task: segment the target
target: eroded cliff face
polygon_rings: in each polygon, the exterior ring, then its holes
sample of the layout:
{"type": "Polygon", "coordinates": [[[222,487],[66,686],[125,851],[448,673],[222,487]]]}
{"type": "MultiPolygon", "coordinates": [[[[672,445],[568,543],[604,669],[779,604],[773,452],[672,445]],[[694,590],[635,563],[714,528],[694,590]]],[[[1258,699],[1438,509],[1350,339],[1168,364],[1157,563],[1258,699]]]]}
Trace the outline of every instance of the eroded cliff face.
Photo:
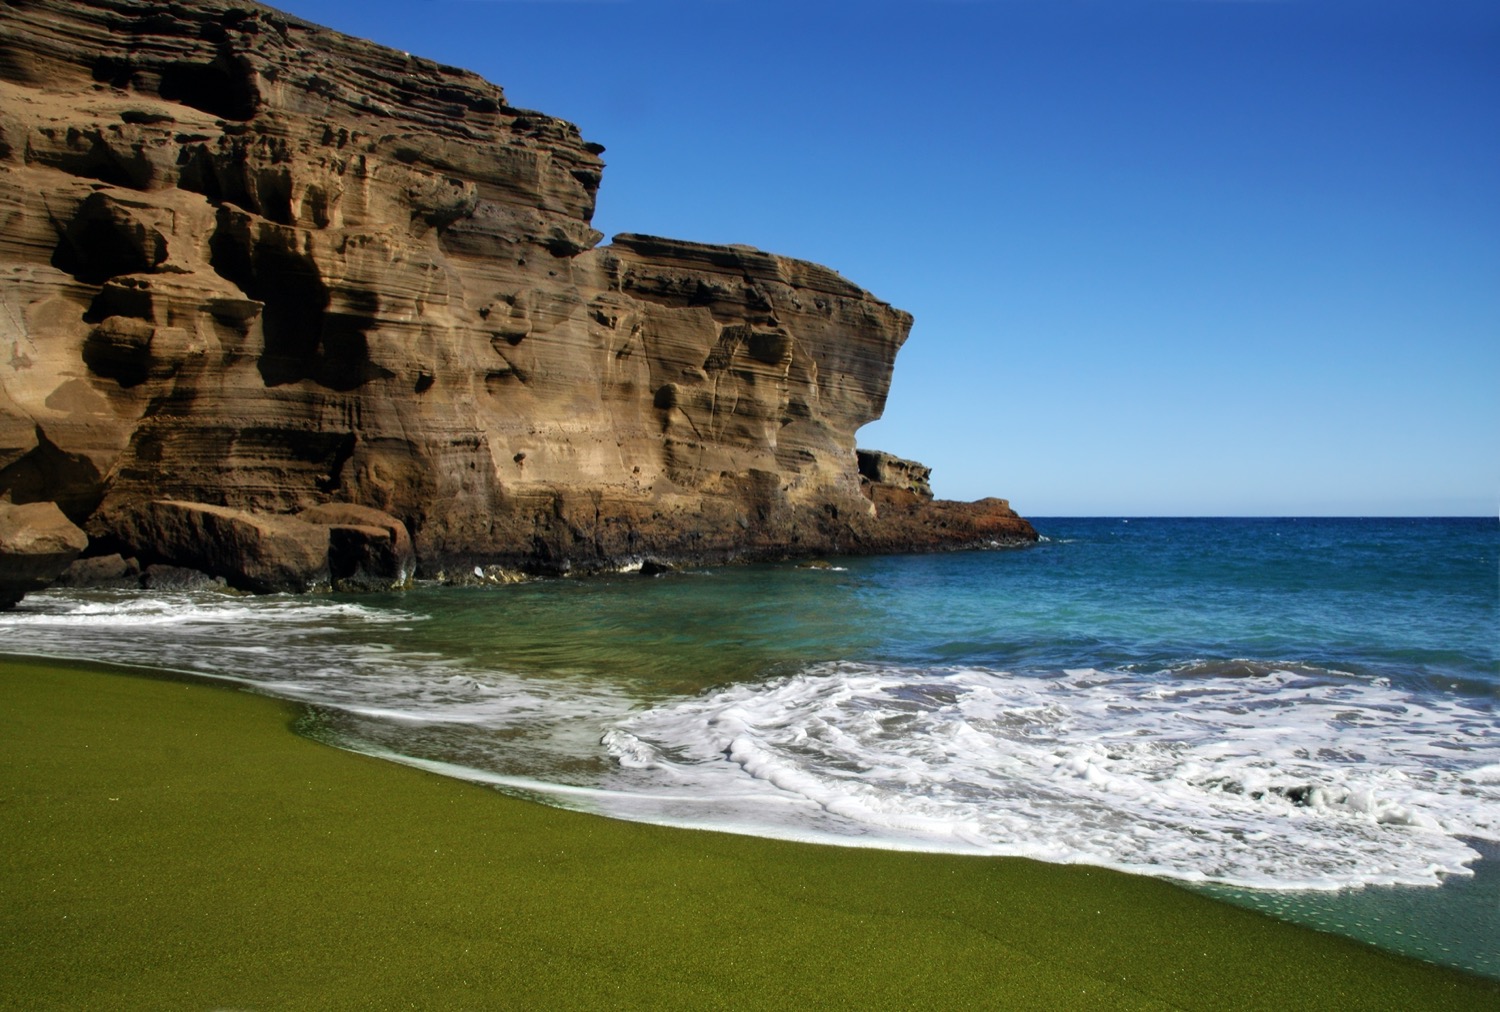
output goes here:
{"type": "Polygon", "coordinates": [[[13,0],[0,13],[0,496],[14,502],[55,501],[102,546],[145,554],[139,518],[153,500],[183,500],[284,515],[332,501],[378,507],[405,522],[425,567],[495,563],[553,569],[604,565],[634,556],[701,557],[887,548],[895,536],[860,483],[853,433],[882,412],[893,363],[912,319],[827,269],[759,251],[624,234],[605,247],[590,224],[603,152],[565,121],[508,106],[501,89],[471,74],[318,28],[259,5],[231,0],[13,0]]]}

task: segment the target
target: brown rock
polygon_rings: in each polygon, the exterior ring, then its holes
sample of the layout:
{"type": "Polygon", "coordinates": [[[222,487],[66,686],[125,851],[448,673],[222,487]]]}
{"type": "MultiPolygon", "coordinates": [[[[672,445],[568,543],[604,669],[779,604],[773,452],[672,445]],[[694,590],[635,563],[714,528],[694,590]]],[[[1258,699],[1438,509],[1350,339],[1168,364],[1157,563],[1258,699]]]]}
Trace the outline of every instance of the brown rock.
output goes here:
{"type": "Polygon", "coordinates": [[[89,544],[86,534],[70,522],[54,502],[39,502],[17,505],[0,501],[0,609],[12,608],[27,593],[43,589],[52,583],[89,544]]]}
{"type": "Polygon", "coordinates": [[[890,486],[903,489],[923,499],[933,499],[933,493],[930,486],[930,468],[917,462],[896,457],[883,451],[859,449],[857,453],[857,463],[863,486],[867,484],[890,486]]]}
{"type": "Polygon", "coordinates": [[[894,359],[912,319],[824,267],[756,250],[625,234],[604,247],[590,222],[604,163],[571,123],[509,106],[501,89],[469,73],[328,31],[246,0],[199,0],[163,17],[155,0],[35,0],[6,8],[0,47],[0,465],[0,495],[53,500],[97,537],[142,547],[140,518],[161,498],[285,516],[334,500],[376,508],[399,522],[344,525],[391,530],[390,552],[340,533],[337,566],[394,579],[405,570],[398,526],[432,572],[494,566],[561,572],[611,567],[633,559],[709,559],[903,547],[861,490],[853,432],[882,413],[894,359]]]}
{"type": "Polygon", "coordinates": [[[870,552],[928,551],[956,549],[1007,547],[1035,542],[1038,536],[1031,524],[1017,515],[1004,499],[990,498],[969,502],[927,499],[904,488],[878,485],[870,487],[878,516],[875,532],[863,547],[870,552]]]}
{"type": "Polygon", "coordinates": [[[133,515],[125,540],[157,561],[224,578],[231,587],[258,593],[299,592],[329,586],[329,528],[288,517],[253,514],[247,511],[207,504],[164,500],[152,502],[133,515]]]}
{"type": "Polygon", "coordinates": [[[389,590],[408,587],[415,572],[416,562],[410,537],[404,525],[394,517],[369,507],[343,503],[330,503],[305,509],[298,516],[298,520],[329,527],[329,569],[336,589],[351,591],[389,590]]]}

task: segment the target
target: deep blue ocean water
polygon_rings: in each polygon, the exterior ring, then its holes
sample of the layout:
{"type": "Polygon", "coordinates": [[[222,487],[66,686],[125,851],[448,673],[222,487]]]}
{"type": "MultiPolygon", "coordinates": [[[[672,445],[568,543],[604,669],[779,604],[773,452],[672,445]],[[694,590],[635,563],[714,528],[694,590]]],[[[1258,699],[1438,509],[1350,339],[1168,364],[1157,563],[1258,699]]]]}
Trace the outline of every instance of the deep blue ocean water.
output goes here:
{"type": "Polygon", "coordinates": [[[1494,519],[1129,519],[1038,519],[1044,541],[1031,548],[925,556],[831,559],[829,568],[757,565],[466,588],[429,586],[381,597],[265,597],[48,591],[0,618],[0,650],[90,658],[231,678],[309,704],[301,729],[326,740],[558,804],[625,818],[844,844],[1030,857],[1097,864],[1168,878],[1284,917],[1500,978],[1500,524],[1494,519]]]}

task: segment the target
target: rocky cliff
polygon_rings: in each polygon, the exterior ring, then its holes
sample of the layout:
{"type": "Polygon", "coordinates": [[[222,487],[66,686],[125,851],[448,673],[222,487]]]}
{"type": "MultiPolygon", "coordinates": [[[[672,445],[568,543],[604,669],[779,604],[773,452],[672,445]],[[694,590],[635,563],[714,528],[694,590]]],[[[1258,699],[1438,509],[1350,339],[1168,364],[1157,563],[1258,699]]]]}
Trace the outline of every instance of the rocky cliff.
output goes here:
{"type": "Polygon", "coordinates": [[[1035,537],[998,499],[955,511],[899,488],[885,498],[857,466],[854,431],[879,416],[910,317],[823,267],[751,249],[624,234],[606,246],[590,224],[603,153],[570,123],[508,105],[501,89],[469,73],[337,34],[244,0],[9,0],[0,14],[0,497],[15,503],[54,501],[94,539],[90,551],[152,556],[152,505],[167,500],[283,515],[334,502],[375,508],[401,520],[425,569],[492,564],[554,571],[610,565],[634,557],[705,558],[942,547],[1035,537]]]}

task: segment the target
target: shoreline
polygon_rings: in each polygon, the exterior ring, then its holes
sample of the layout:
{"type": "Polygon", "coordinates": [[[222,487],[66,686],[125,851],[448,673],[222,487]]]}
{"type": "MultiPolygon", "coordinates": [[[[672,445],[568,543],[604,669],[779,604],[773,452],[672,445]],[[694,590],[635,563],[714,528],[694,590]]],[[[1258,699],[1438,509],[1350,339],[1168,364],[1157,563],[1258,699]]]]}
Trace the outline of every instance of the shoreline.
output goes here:
{"type": "Polygon", "coordinates": [[[880,1006],[959,1002],[1021,1007],[1475,1007],[1500,997],[1500,984],[1277,921],[1163,882],[1081,866],[812,845],[613,821],[511,798],[485,788],[322,745],[291,733],[294,705],[220,685],[78,663],[0,658],[0,748],[6,767],[3,945],[7,969],[0,995],[4,1007],[237,1007],[533,1004],[699,1006],[766,994],[764,1002],[880,1006]]]}

